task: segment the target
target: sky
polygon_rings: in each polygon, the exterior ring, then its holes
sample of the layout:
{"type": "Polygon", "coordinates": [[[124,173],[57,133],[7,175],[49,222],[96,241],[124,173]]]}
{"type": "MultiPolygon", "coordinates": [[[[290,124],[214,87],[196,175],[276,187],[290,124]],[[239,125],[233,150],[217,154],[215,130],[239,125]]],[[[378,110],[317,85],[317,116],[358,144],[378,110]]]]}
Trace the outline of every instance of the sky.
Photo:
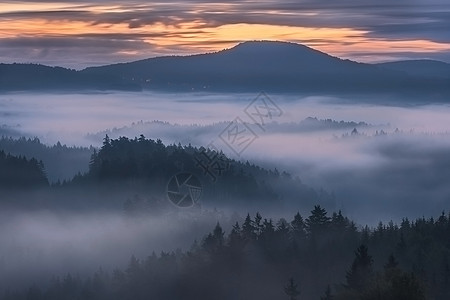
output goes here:
{"type": "Polygon", "coordinates": [[[434,59],[450,62],[450,2],[446,0],[342,0],[338,1],[310,0],[207,1],[199,0],[154,2],[150,1],[110,1],[106,0],[76,1],[7,1],[0,2],[0,63],[20,62],[62,66],[79,69],[89,66],[131,61],[163,55],[185,55],[215,51],[232,47],[238,43],[249,40],[279,40],[301,43],[336,56],[363,62],[377,62],[408,59],[434,59]]]}

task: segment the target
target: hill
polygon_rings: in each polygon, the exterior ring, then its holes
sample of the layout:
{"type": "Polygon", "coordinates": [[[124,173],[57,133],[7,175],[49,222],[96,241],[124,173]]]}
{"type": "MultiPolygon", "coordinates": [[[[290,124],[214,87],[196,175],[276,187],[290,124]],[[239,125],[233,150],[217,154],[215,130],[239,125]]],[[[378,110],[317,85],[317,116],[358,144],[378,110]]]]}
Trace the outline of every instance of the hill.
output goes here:
{"type": "Polygon", "coordinates": [[[88,173],[75,177],[70,184],[74,186],[90,187],[95,186],[120,186],[123,191],[129,187],[134,194],[141,190],[147,195],[151,194],[164,198],[170,188],[170,179],[181,174],[191,174],[198,179],[202,188],[202,194],[203,204],[216,207],[226,206],[241,207],[254,206],[260,208],[264,206],[275,208],[286,205],[303,206],[319,202],[334,206],[334,197],[322,190],[317,191],[304,184],[298,179],[285,172],[280,172],[276,169],[268,170],[256,165],[227,158],[224,154],[208,148],[177,145],[164,145],[161,140],[146,139],[142,134],[139,138],[129,139],[125,137],[111,139],[106,135],[103,145],[99,151],[94,153],[91,159],[88,173]]]}
{"type": "Polygon", "coordinates": [[[319,94],[342,94],[353,93],[362,94],[375,93],[431,96],[435,99],[447,99],[450,92],[449,77],[435,77],[436,72],[440,72],[441,64],[428,64],[427,72],[421,72],[419,67],[408,67],[410,63],[396,65],[388,64],[376,65],[360,63],[331,56],[303,45],[285,42],[253,41],[239,44],[233,48],[211,53],[186,56],[172,56],[151,58],[139,61],[88,68],[78,71],[55,67],[16,64],[8,65],[0,65],[0,91],[33,90],[136,90],[144,89],[170,91],[256,92],[263,90],[270,92],[295,92],[319,94]],[[405,68],[411,71],[404,72],[405,68]]]}
{"type": "Polygon", "coordinates": [[[103,74],[99,75],[93,74],[84,74],[78,71],[59,67],[53,67],[36,64],[0,64],[0,92],[17,91],[69,91],[92,90],[139,90],[140,87],[121,79],[114,75],[108,74],[103,74]]]}
{"type": "Polygon", "coordinates": [[[400,71],[413,76],[429,77],[442,78],[450,79],[450,64],[439,61],[431,60],[410,60],[406,61],[392,62],[377,64],[377,65],[384,68],[391,70],[400,71]]]}

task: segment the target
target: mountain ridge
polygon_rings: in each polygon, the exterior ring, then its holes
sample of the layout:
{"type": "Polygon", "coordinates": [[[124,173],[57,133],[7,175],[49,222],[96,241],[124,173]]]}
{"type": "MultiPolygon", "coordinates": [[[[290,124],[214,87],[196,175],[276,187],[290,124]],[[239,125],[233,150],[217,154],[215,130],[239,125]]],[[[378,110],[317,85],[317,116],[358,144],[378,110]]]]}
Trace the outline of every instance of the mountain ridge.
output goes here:
{"type": "Polygon", "coordinates": [[[23,90],[39,90],[43,89],[54,90],[153,90],[176,91],[254,92],[262,90],[269,92],[335,93],[379,93],[413,95],[417,94],[444,98],[450,94],[449,76],[439,68],[435,70],[430,66],[424,74],[420,74],[420,67],[407,67],[412,63],[394,64],[367,64],[339,58],[297,43],[270,41],[247,41],[230,48],[214,52],[184,56],[162,56],[130,62],[91,67],[78,71],[61,68],[27,65],[10,65],[0,64],[0,91],[23,90]],[[25,66],[32,69],[27,71],[19,70],[25,66]]]}
{"type": "Polygon", "coordinates": [[[441,77],[450,78],[450,64],[445,62],[435,60],[423,59],[417,60],[408,60],[380,63],[376,64],[376,65],[389,69],[403,72],[410,75],[417,76],[424,76],[441,77]]]}

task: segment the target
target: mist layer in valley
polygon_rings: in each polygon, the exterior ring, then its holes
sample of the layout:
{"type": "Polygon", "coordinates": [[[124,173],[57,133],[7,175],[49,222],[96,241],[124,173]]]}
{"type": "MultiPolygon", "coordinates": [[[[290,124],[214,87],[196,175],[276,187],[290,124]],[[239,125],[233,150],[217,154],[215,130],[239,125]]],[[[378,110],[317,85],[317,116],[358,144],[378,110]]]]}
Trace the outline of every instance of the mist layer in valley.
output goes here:
{"type": "MultiPolygon", "coordinates": [[[[99,147],[106,133],[111,139],[123,136],[133,138],[143,134],[146,138],[161,139],[163,143],[202,146],[213,145],[233,159],[251,162],[270,169],[276,168],[299,177],[303,182],[317,189],[322,188],[336,196],[335,209],[341,209],[362,223],[393,219],[398,220],[404,215],[416,216],[434,214],[445,208],[449,195],[447,181],[449,170],[449,107],[443,104],[404,106],[375,104],[391,102],[389,97],[376,99],[370,97],[352,98],[282,95],[268,95],[281,110],[281,115],[272,117],[262,129],[244,112],[258,94],[229,94],[105,93],[101,94],[11,94],[1,95],[1,135],[16,137],[38,137],[43,144],[53,145],[59,142],[68,146],[99,147]],[[237,117],[247,123],[257,137],[239,156],[220,137],[228,125],[237,117]]],[[[80,154],[78,160],[68,161],[65,167],[70,171],[63,174],[47,168],[51,181],[67,179],[79,172],[86,172],[92,148],[80,154]]],[[[17,148],[5,150],[17,154],[32,155],[17,148]]]]}
{"type": "MultiPolygon", "coordinates": [[[[17,93],[0,95],[0,150],[13,155],[42,160],[50,187],[40,187],[17,194],[2,191],[0,275],[6,287],[45,283],[53,275],[63,275],[67,272],[88,274],[102,267],[108,270],[123,266],[131,254],[141,257],[164,250],[189,249],[193,240],[201,238],[219,221],[228,232],[235,221],[242,222],[246,214],[259,211],[274,218],[290,218],[297,210],[305,217],[316,203],[331,212],[340,210],[360,226],[393,220],[400,223],[403,217],[435,216],[450,208],[450,131],[449,106],[444,104],[421,104],[405,106],[390,104],[390,98],[376,99],[371,97],[349,98],[322,96],[268,95],[279,110],[259,125],[248,111],[258,94],[201,94],[135,93],[57,94],[35,94],[17,93]],[[290,178],[279,184],[270,182],[277,194],[278,207],[263,201],[247,206],[237,204],[246,201],[245,197],[218,204],[206,196],[202,198],[202,210],[180,210],[173,207],[158,214],[134,214],[145,208],[135,194],[147,201],[153,197],[168,202],[165,196],[167,181],[162,180],[158,186],[132,190],[138,185],[131,181],[95,189],[83,187],[83,174],[89,173],[93,155],[103,146],[106,134],[111,139],[126,137],[132,140],[144,137],[164,144],[185,147],[214,147],[249,170],[256,170],[260,167],[290,178]],[[234,147],[228,138],[230,122],[242,121],[253,134],[253,140],[243,149],[234,147]],[[67,186],[62,181],[71,181],[74,176],[79,176],[78,183],[67,186]],[[136,205],[131,214],[126,203],[136,205]],[[289,185],[302,186],[298,190],[289,185]]],[[[198,176],[205,186],[219,189],[221,176],[216,184],[198,168],[198,176]]],[[[174,163],[179,173],[185,168],[174,163]]]]}

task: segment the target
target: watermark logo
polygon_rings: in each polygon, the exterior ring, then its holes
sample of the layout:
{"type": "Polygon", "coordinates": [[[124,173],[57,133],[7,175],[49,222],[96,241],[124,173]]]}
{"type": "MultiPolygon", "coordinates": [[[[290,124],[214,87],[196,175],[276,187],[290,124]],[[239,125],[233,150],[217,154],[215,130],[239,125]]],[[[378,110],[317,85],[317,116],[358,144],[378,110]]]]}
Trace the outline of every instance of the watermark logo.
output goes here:
{"type": "MultiPolygon", "coordinates": [[[[256,131],[258,130],[266,131],[266,126],[275,119],[283,115],[283,111],[265,92],[261,92],[256,98],[254,98],[244,110],[245,115],[239,116],[229,123],[225,129],[218,135],[219,139],[239,157],[240,157],[247,148],[259,137],[256,131]]],[[[206,175],[216,183],[217,177],[222,175],[224,171],[228,170],[230,166],[230,161],[223,153],[218,150],[213,141],[205,148],[202,147],[200,152],[196,153],[194,159],[197,167],[201,168],[204,175],[206,175]]]]}
{"type": "Polygon", "coordinates": [[[179,207],[185,208],[194,206],[194,205],[199,203],[203,189],[200,181],[195,175],[186,172],[182,172],[172,177],[169,181],[167,187],[167,195],[170,202],[179,207]]]}
{"type": "Polygon", "coordinates": [[[244,111],[249,118],[254,122],[254,124],[258,125],[261,130],[265,131],[266,122],[270,122],[276,117],[280,117],[284,113],[279,106],[265,93],[261,92],[245,109],[244,111]]]}
{"type": "Polygon", "coordinates": [[[221,152],[217,148],[212,141],[206,148],[202,147],[199,152],[194,155],[194,159],[196,163],[196,167],[202,168],[203,175],[207,175],[214,182],[216,182],[218,177],[222,175],[225,171],[229,169],[230,163],[229,159],[221,152]]]}
{"type": "Polygon", "coordinates": [[[219,134],[219,138],[237,155],[239,156],[259,137],[241,118],[237,117],[219,134]]]}

